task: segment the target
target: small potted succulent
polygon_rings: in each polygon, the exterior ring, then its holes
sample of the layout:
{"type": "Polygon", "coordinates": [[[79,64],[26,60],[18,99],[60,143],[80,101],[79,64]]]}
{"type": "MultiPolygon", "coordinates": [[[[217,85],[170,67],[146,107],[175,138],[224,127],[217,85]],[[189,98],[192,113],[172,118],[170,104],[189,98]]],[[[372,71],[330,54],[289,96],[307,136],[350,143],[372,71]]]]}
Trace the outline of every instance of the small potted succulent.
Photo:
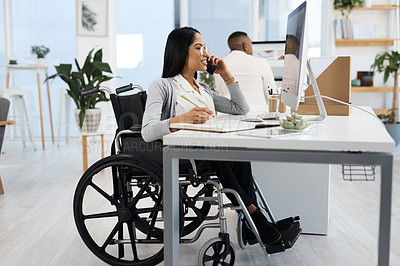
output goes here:
{"type": "Polygon", "coordinates": [[[31,52],[32,54],[36,54],[38,60],[38,64],[43,65],[44,65],[44,60],[45,56],[49,53],[50,49],[49,48],[42,45],[40,46],[31,46],[31,52]]]}

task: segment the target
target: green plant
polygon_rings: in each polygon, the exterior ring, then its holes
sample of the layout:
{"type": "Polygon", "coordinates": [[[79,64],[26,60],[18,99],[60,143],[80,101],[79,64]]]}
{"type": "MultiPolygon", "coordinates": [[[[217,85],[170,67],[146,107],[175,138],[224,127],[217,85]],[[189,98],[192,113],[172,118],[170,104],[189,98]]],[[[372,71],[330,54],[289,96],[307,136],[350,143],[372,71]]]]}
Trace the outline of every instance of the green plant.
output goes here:
{"type": "Polygon", "coordinates": [[[37,56],[37,58],[43,58],[48,54],[50,50],[49,48],[42,45],[40,46],[31,46],[31,52],[32,54],[36,54],[37,56]]]}
{"type": "Polygon", "coordinates": [[[69,88],[67,91],[69,95],[75,102],[77,109],[80,109],[79,118],[79,127],[82,128],[86,110],[89,109],[94,109],[97,103],[103,101],[109,101],[104,92],[100,92],[92,95],[82,96],[81,92],[86,89],[94,87],[104,82],[112,79],[114,77],[103,74],[103,72],[112,73],[111,69],[108,63],[102,61],[103,54],[101,49],[94,53],[94,56],[92,56],[94,49],[92,49],[87,56],[82,69],[75,58],[76,71],[72,71],[72,64],[61,64],[55,67],[57,73],[47,78],[46,80],[53,79],[59,76],[66,84],[67,82],[69,88]]]}
{"type": "Polygon", "coordinates": [[[397,110],[391,109],[390,108],[386,114],[381,114],[377,115],[378,118],[385,122],[390,123],[392,123],[389,121],[396,121],[395,118],[397,110]]]}
{"type": "Polygon", "coordinates": [[[202,72],[200,72],[199,76],[200,82],[202,82],[209,86],[211,89],[215,89],[215,80],[214,75],[207,73],[209,72],[204,71],[202,72]]]}
{"type": "Polygon", "coordinates": [[[398,81],[400,62],[400,56],[399,52],[395,51],[388,51],[390,52],[385,52],[378,54],[375,58],[374,62],[371,66],[371,70],[376,70],[380,73],[383,72],[384,74],[383,80],[385,84],[391,74],[394,78],[393,95],[392,104],[392,108],[388,110],[388,114],[378,116],[382,119],[386,119],[386,123],[397,123],[397,113],[398,105],[397,101],[398,91],[398,81]]]}
{"type": "Polygon", "coordinates": [[[364,5],[364,0],[334,0],[334,9],[339,10],[340,10],[341,14],[347,18],[354,6],[358,6],[363,7],[364,5]],[[347,11],[347,15],[346,13],[347,11]]]}

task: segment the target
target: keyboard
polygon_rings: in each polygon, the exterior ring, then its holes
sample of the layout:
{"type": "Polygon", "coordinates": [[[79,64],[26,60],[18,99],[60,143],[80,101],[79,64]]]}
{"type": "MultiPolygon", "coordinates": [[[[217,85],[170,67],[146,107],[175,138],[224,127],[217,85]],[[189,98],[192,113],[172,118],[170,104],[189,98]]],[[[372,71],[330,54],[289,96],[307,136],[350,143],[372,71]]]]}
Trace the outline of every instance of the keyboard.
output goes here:
{"type": "Polygon", "coordinates": [[[280,113],[278,112],[270,112],[266,113],[258,114],[257,117],[262,119],[264,120],[275,119],[279,119],[279,117],[280,113]]]}

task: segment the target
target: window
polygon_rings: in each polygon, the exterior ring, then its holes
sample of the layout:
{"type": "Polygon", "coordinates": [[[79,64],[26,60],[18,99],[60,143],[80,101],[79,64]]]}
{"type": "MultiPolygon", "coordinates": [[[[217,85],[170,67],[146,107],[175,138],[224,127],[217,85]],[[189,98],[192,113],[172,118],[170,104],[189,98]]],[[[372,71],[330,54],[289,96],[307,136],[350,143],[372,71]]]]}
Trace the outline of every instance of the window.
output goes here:
{"type": "MultiPolygon", "coordinates": [[[[50,52],[46,57],[46,65],[57,65],[60,63],[73,63],[76,54],[75,25],[75,5],[69,0],[61,0],[57,1],[47,0],[26,1],[24,0],[11,0],[11,6],[13,46],[13,56],[17,61],[18,64],[32,64],[37,62],[36,56],[30,53],[32,45],[43,45],[50,48],[50,52]]],[[[14,86],[24,88],[28,90],[30,101],[30,109],[33,120],[33,128],[35,136],[40,136],[40,123],[35,119],[39,119],[39,111],[36,73],[33,71],[14,71],[13,80],[14,86]]],[[[50,85],[51,91],[53,123],[57,120],[53,118],[58,117],[58,108],[54,108],[58,103],[60,89],[66,86],[61,80],[54,80],[50,85]]],[[[42,97],[43,114],[48,114],[48,107],[45,90],[43,88],[42,97]]],[[[44,125],[45,135],[50,136],[49,116],[45,116],[44,125]]],[[[0,59],[5,64],[4,53],[4,43],[0,43],[0,59]]],[[[55,73],[54,67],[49,67],[49,75],[55,73]]],[[[0,30],[1,36],[4,36],[4,23],[0,30]]],[[[0,9],[1,11],[0,22],[3,18],[3,4],[0,9]]],[[[2,77],[2,84],[5,88],[5,82],[2,77]]],[[[40,81],[44,82],[44,76],[43,74],[40,81]]],[[[6,72],[3,67],[2,71],[6,72]]]]}
{"type": "Polygon", "coordinates": [[[205,0],[201,1],[193,0],[189,0],[189,8],[188,12],[189,18],[189,25],[200,31],[206,44],[210,47],[210,52],[220,57],[224,57],[229,54],[229,48],[227,44],[227,40],[230,34],[236,31],[242,31],[250,33],[250,16],[251,0],[221,0],[217,1],[213,0],[205,0]]]}
{"type": "MultiPolygon", "coordinates": [[[[265,29],[265,34],[266,40],[285,40],[287,18],[288,14],[301,4],[305,0],[283,0],[279,1],[273,0],[265,0],[264,8],[264,12],[266,24],[265,29]]],[[[321,18],[322,0],[307,1],[308,14],[309,40],[308,44],[309,48],[309,57],[320,55],[321,37],[321,18]]]]}
{"type": "Polygon", "coordinates": [[[151,0],[147,1],[133,0],[117,0],[116,5],[117,31],[116,42],[117,68],[117,75],[122,78],[117,79],[118,85],[120,86],[132,83],[140,85],[146,90],[154,79],[161,77],[162,72],[163,58],[164,50],[167,36],[174,27],[174,0],[163,1],[151,0]]]}
{"type": "MultiPolygon", "coordinates": [[[[206,0],[202,1],[188,0],[189,6],[188,11],[189,25],[197,29],[201,32],[206,43],[210,48],[211,52],[219,56],[224,57],[229,53],[229,49],[227,45],[227,40],[230,34],[235,31],[244,31],[254,40],[267,40],[272,41],[281,40],[285,40],[287,15],[305,0],[283,0],[279,1],[273,0],[206,0]],[[260,10],[258,18],[253,18],[251,14],[258,13],[251,10],[257,6],[260,10]],[[251,31],[252,28],[261,30],[256,36],[252,36],[251,31]],[[252,23],[258,23],[258,25],[252,25],[252,23]]],[[[309,56],[317,56],[320,54],[321,36],[321,0],[308,1],[308,8],[309,32],[314,33],[309,35],[309,56]]]]}

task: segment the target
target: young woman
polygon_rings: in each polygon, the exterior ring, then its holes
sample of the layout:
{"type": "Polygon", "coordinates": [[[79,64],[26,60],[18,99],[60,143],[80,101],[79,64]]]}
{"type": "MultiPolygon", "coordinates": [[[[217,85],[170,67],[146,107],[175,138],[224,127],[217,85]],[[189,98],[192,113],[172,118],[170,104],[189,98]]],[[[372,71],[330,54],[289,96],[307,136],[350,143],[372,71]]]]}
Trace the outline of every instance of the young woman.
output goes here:
{"type": "MultiPolygon", "coordinates": [[[[171,132],[170,125],[174,123],[205,123],[215,111],[232,114],[245,114],[249,111],[249,107],[237,83],[222,59],[210,54],[199,31],[189,27],[185,27],[174,30],[169,34],[165,48],[162,78],[157,79],[150,85],[143,120],[142,135],[145,141],[152,141],[160,139],[171,132]],[[207,86],[196,82],[194,76],[197,71],[205,71],[207,67],[207,61],[211,61],[213,65],[219,65],[216,73],[221,75],[228,87],[231,99],[226,98],[215,93],[207,86]],[[199,107],[193,107],[195,102],[199,107]]],[[[217,176],[224,187],[234,189],[240,195],[248,210],[265,244],[271,244],[277,242],[281,236],[280,232],[270,223],[257,207],[256,198],[253,186],[251,164],[247,162],[230,162],[208,161],[201,162],[203,166],[208,165],[217,172],[217,176]]],[[[236,198],[228,194],[228,198],[235,204],[237,204],[236,198]]]]}

